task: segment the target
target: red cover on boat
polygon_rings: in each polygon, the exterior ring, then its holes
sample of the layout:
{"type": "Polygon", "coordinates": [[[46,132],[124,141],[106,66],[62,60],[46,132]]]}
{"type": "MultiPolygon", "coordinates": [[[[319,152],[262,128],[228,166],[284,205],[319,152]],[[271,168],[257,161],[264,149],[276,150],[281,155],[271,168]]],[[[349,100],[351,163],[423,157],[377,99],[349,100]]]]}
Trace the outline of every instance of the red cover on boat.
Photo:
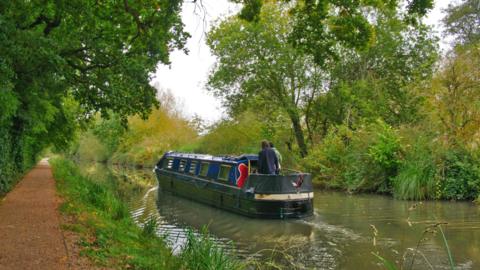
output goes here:
{"type": "Polygon", "coordinates": [[[248,176],[248,167],[246,164],[242,163],[240,163],[238,167],[239,175],[237,179],[236,180],[237,186],[241,188],[244,184],[246,179],[248,176]]]}

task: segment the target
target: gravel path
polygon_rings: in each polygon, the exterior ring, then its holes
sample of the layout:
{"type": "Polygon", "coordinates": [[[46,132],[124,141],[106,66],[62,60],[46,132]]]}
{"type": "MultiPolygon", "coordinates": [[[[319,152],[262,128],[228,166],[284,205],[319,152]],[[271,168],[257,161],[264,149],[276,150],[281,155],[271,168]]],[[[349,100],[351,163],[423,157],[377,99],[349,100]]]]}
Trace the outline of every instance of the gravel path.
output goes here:
{"type": "Polygon", "coordinates": [[[68,254],[63,234],[60,228],[60,216],[58,210],[60,200],[56,194],[54,181],[50,167],[46,160],[42,160],[36,167],[25,176],[15,188],[0,203],[0,269],[69,269],[68,254]]]}

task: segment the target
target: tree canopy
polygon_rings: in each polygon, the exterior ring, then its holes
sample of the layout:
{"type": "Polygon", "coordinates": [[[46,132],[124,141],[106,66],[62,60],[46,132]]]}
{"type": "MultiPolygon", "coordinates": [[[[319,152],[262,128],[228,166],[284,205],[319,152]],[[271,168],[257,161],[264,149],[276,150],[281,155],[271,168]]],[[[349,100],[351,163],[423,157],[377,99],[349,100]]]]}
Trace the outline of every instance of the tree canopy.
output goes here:
{"type": "MultiPolygon", "coordinates": [[[[380,117],[389,123],[398,125],[415,119],[418,101],[412,90],[415,84],[427,79],[431,76],[436,57],[435,39],[431,36],[427,27],[419,23],[416,27],[411,27],[409,22],[404,20],[405,14],[399,11],[388,9],[376,14],[376,21],[371,25],[375,38],[364,48],[360,49],[347,46],[339,39],[329,48],[337,58],[322,65],[318,64],[315,56],[297,46],[292,40],[298,25],[296,15],[291,13],[290,5],[271,3],[264,4],[255,21],[250,22],[237,17],[232,17],[222,22],[209,33],[207,43],[218,60],[211,73],[208,84],[209,89],[221,97],[233,116],[249,108],[259,113],[263,112],[267,119],[275,110],[283,112],[288,116],[301,156],[307,156],[307,143],[314,144],[319,132],[324,134],[330,125],[354,120],[360,122],[369,119],[373,121],[380,117]]],[[[323,50],[318,46],[317,51],[323,50]]]]}
{"type": "Polygon", "coordinates": [[[258,22],[250,23],[237,18],[232,18],[212,30],[208,37],[208,43],[212,50],[213,54],[219,58],[210,78],[209,83],[211,89],[224,98],[225,103],[231,110],[235,111],[245,103],[252,103],[251,99],[256,99],[265,106],[272,106],[283,109],[290,118],[302,156],[307,155],[307,150],[301,125],[302,109],[310,103],[322,90],[320,83],[322,74],[313,62],[313,58],[295,49],[288,41],[289,35],[292,30],[291,20],[285,13],[274,5],[264,6],[258,22]]]}
{"type": "MultiPolygon", "coordinates": [[[[334,48],[339,44],[346,47],[361,49],[366,47],[375,37],[373,29],[374,19],[379,12],[396,12],[401,10],[400,5],[404,1],[392,0],[352,1],[324,0],[317,1],[307,0],[296,1],[282,0],[272,2],[283,3],[288,3],[288,8],[294,22],[294,29],[291,33],[290,42],[313,56],[317,64],[322,65],[338,57],[334,48]]],[[[405,2],[406,6],[405,21],[415,25],[433,6],[433,0],[414,0],[405,2]]],[[[260,17],[262,6],[270,1],[254,0],[231,0],[235,2],[244,4],[239,16],[248,21],[257,21],[260,17]]]]}
{"type": "Polygon", "coordinates": [[[169,52],[175,48],[182,49],[188,36],[183,30],[183,25],[179,13],[183,2],[174,0],[146,1],[74,1],[53,0],[49,1],[1,1],[0,6],[0,107],[0,144],[3,148],[0,164],[1,179],[9,179],[13,173],[29,166],[37,153],[47,145],[52,144],[62,146],[72,137],[79,120],[91,118],[97,111],[106,117],[111,109],[122,118],[138,113],[146,116],[153,106],[157,104],[155,89],[149,85],[150,74],[154,72],[158,63],[169,63],[169,52]]]}
{"type": "Polygon", "coordinates": [[[455,37],[455,43],[464,45],[476,43],[480,41],[480,4],[478,0],[466,0],[457,5],[450,4],[445,11],[446,15],[443,19],[443,23],[445,26],[445,35],[451,35],[455,37]]]}

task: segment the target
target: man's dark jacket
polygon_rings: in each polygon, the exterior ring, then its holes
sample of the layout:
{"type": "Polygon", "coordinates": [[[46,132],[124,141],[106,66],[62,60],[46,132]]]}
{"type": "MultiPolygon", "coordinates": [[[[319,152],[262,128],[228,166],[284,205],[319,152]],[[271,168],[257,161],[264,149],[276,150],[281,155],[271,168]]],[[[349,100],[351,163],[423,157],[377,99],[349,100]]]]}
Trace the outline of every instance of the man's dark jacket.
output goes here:
{"type": "Polygon", "coordinates": [[[258,171],[259,173],[264,174],[276,174],[276,173],[278,166],[278,160],[274,150],[270,148],[265,148],[259,152],[258,171]]]}

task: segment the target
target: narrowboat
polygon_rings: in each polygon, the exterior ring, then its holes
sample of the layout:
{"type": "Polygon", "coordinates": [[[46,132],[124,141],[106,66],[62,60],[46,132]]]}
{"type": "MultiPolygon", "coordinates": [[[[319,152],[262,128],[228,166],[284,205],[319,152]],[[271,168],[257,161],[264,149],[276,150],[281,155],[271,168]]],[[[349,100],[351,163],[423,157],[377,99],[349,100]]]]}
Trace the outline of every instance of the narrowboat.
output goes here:
{"type": "Polygon", "coordinates": [[[313,188],[310,174],[292,171],[284,172],[278,175],[257,174],[258,155],[244,155],[237,157],[221,157],[208,155],[171,152],[166,152],[156,165],[154,170],[159,184],[159,190],[170,192],[176,195],[187,198],[236,213],[255,218],[264,218],[281,219],[306,217],[313,214],[313,188]]]}

